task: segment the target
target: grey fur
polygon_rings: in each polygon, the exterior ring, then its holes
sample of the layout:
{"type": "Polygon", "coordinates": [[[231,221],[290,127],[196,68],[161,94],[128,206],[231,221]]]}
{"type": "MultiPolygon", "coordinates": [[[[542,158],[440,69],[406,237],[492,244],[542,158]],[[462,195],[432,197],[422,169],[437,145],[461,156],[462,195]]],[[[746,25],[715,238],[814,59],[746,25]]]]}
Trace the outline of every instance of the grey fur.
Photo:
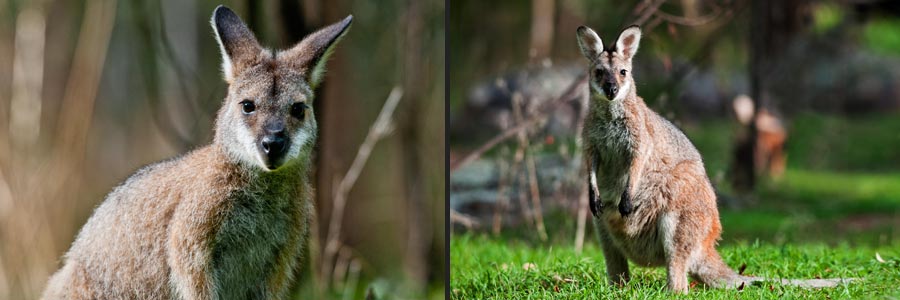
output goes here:
{"type": "MultiPolygon", "coordinates": [[[[588,27],[580,27],[577,32],[580,48],[589,61],[591,107],[584,123],[583,138],[585,164],[589,171],[589,195],[596,196],[592,201],[600,201],[594,222],[606,261],[608,280],[613,284],[620,284],[630,279],[628,260],[645,267],[666,267],[669,290],[677,292],[688,292],[687,276],[689,275],[711,287],[734,288],[766,279],[739,275],[726,265],[715,249],[721,234],[721,229],[714,191],[706,174],[700,154],[684,134],[670,122],[648,108],[636,92],[636,86],[631,75],[632,59],[637,51],[641,35],[639,28],[633,26],[625,29],[617,40],[613,49],[603,49],[599,37],[588,27]]],[[[782,283],[815,287],[834,286],[845,279],[825,280],[781,280],[782,283]]]]}
{"type": "Polygon", "coordinates": [[[49,281],[42,299],[284,299],[297,285],[298,279],[310,272],[309,238],[314,219],[312,188],[308,179],[317,127],[311,108],[298,115],[290,112],[293,104],[313,102],[312,80],[322,80],[314,72],[320,72],[328,53],[350,25],[350,18],[312,34],[291,50],[277,53],[263,49],[238,17],[227,8],[220,6],[215,10],[212,24],[226,61],[225,76],[230,88],[217,117],[213,143],[179,157],[142,168],[111,192],[82,228],[64,259],[64,265],[49,281]],[[271,122],[283,123],[287,153],[283,159],[263,161],[258,146],[263,135],[271,134],[264,126],[271,122]],[[241,102],[253,100],[258,109],[250,113],[241,111],[241,102]]]}

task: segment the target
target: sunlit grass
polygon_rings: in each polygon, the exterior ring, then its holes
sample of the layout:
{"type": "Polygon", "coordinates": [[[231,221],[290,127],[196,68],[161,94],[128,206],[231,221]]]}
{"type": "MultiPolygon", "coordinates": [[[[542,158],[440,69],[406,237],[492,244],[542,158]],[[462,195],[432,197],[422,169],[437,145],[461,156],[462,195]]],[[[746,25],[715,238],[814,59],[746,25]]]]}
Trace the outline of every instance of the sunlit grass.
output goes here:
{"type": "Polygon", "coordinates": [[[871,20],[865,27],[863,33],[863,38],[866,45],[870,48],[874,50],[885,54],[900,55],[900,22],[899,20],[887,18],[871,20]]]}
{"type": "MultiPolygon", "coordinates": [[[[596,245],[588,245],[582,254],[575,253],[572,247],[558,245],[541,247],[535,247],[519,242],[490,238],[480,234],[458,234],[451,241],[451,299],[587,299],[605,298],[614,299],[669,299],[673,296],[665,291],[666,278],[664,269],[631,267],[633,280],[622,289],[607,285],[603,255],[596,245]]],[[[896,286],[900,279],[900,247],[850,247],[843,245],[832,247],[819,244],[778,246],[766,243],[741,243],[721,247],[720,251],[728,264],[734,267],[747,264],[745,274],[775,278],[861,278],[856,282],[834,288],[811,290],[774,284],[747,287],[741,291],[708,289],[701,286],[690,289],[690,296],[707,299],[734,299],[738,297],[750,299],[795,298],[809,299],[844,298],[869,298],[881,295],[897,295],[896,286]],[[874,256],[877,251],[887,262],[878,262],[874,256]]]]}

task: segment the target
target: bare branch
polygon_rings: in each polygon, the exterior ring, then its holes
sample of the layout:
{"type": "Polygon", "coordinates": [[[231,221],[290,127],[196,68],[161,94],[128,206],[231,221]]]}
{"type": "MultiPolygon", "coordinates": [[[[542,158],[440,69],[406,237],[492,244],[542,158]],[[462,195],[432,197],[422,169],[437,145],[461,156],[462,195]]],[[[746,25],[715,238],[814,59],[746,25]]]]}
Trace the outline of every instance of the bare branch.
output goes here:
{"type": "MultiPolygon", "coordinates": [[[[544,226],[539,188],[537,182],[536,170],[533,153],[530,149],[531,143],[526,129],[518,133],[519,150],[517,152],[516,159],[520,160],[520,154],[525,158],[524,162],[526,170],[525,176],[527,177],[528,181],[531,203],[530,216],[542,241],[547,241],[547,236],[546,231],[544,226]]],[[[513,112],[515,123],[521,123],[524,117],[522,112],[523,106],[522,104],[523,98],[520,93],[515,93],[512,98],[513,112]]],[[[521,206],[524,208],[528,207],[528,204],[521,206]]],[[[519,200],[524,200],[522,196],[519,200]]]]}
{"type": "Polygon", "coordinates": [[[714,11],[704,16],[701,16],[694,18],[685,17],[672,15],[659,10],[655,11],[654,15],[667,22],[680,25],[687,26],[699,26],[707,24],[712,22],[716,20],[722,14],[723,10],[715,6],[714,11]]]}
{"type": "Polygon", "coordinates": [[[475,150],[463,157],[451,163],[450,170],[451,175],[455,171],[480,157],[486,152],[494,147],[501,142],[538,123],[548,117],[550,113],[564,103],[566,99],[570,99],[575,92],[580,91],[587,82],[587,78],[586,74],[582,74],[574,80],[562,94],[545,105],[534,114],[516,126],[508,129],[491,139],[475,150]]]}
{"type": "Polygon", "coordinates": [[[585,234],[586,230],[586,226],[588,215],[587,209],[589,204],[588,197],[588,188],[585,184],[581,189],[582,192],[579,194],[579,198],[577,212],[576,234],[575,241],[575,252],[580,254],[583,249],[585,234]]]}
{"type": "Polygon", "coordinates": [[[640,26],[644,24],[659,8],[667,0],[658,0],[649,4],[642,3],[637,6],[635,10],[636,13],[640,13],[640,15],[632,24],[638,25],[640,26]]]}
{"type": "Polygon", "coordinates": [[[340,246],[340,234],[344,210],[348,193],[355,183],[363,169],[376,143],[381,139],[391,133],[393,126],[391,120],[393,114],[403,94],[401,87],[395,87],[391,92],[376,120],[371,127],[364,141],[360,147],[354,160],[347,172],[342,178],[336,189],[331,216],[330,218],[323,259],[322,278],[329,278],[333,270],[332,265],[332,261],[340,246]]]}
{"type": "MultiPolygon", "coordinates": [[[[502,219],[503,215],[506,211],[507,207],[508,198],[506,194],[507,182],[507,177],[515,177],[512,175],[507,173],[507,164],[505,160],[501,158],[502,159],[498,159],[498,171],[499,175],[498,182],[498,187],[497,200],[494,207],[494,211],[492,229],[493,235],[499,235],[502,225],[502,219]]],[[[510,183],[515,180],[509,180],[510,183]]]]}
{"type": "Polygon", "coordinates": [[[450,214],[451,223],[455,223],[460,224],[469,229],[480,227],[480,223],[472,217],[464,214],[460,213],[453,209],[451,209],[450,214]]]}

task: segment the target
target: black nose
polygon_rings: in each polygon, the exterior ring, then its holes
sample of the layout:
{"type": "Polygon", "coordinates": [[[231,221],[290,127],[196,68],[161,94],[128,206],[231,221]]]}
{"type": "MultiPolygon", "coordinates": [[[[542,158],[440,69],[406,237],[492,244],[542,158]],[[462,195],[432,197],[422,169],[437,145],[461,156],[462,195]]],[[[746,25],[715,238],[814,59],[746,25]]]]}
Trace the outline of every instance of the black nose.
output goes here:
{"type": "Polygon", "coordinates": [[[268,135],[262,138],[261,145],[262,149],[271,162],[281,157],[284,153],[286,149],[286,139],[281,135],[268,135]]]}
{"type": "Polygon", "coordinates": [[[606,93],[607,97],[611,99],[614,98],[618,90],[618,89],[617,85],[610,83],[606,83],[608,84],[604,84],[603,89],[604,89],[604,93],[606,93]]]}

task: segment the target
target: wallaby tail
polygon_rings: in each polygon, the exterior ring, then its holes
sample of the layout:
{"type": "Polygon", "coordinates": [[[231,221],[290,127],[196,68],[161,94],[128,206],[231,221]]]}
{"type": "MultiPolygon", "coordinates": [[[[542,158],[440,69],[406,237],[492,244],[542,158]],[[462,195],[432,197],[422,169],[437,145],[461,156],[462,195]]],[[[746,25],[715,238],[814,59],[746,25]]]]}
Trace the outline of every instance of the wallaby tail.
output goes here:
{"type": "Polygon", "coordinates": [[[725,264],[718,253],[713,249],[709,249],[703,258],[694,265],[690,273],[697,280],[708,286],[715,288],[737,288],[746,283],[746,277],[740,275],[725,264]]]}
{"type": "Polygon", "coordinates": [[[741,276],[744,277],[747,285],[757,282],[776,282],[785,285],[789,285],[807,288],[822,288],[833,287],[854,281],[857,278],[843,278],[821,279],[778,279],[747,276],[741,276]]]}
{"type": "Polygon", "coordinates": [[[775,282],[785,285],[797,286],[807,288],[821,288],[832,287],[856,280],[856,278],[811,279],[781,279],[747,276],[741,275],[736,272],[727,266],[716,251],[712,250],[706,255],[704,260],[696,264],[692,273],[692,276],[706,285],[715,288],[726,288],[730,289],[746,287],[758,282],[775,282]]]}

